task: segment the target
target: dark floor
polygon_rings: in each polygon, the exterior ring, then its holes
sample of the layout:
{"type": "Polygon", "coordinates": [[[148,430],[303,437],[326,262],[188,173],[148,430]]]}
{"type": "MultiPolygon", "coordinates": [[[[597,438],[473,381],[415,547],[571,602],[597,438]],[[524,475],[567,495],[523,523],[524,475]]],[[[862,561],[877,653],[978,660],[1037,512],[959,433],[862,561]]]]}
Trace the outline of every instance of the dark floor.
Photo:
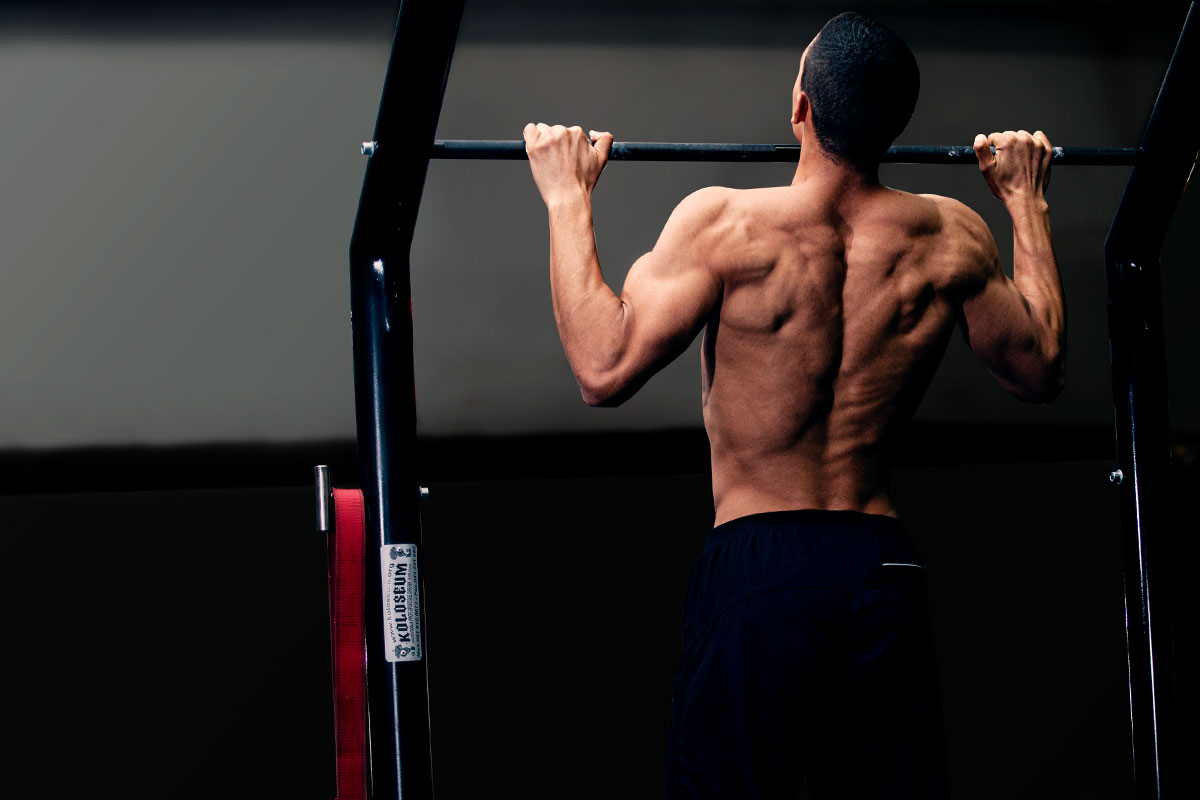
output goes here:
{"type": "MultiPolygon", "coordinates": [[[[52,797],[70,788],[119,789],[125,797],[334,797],[324,543],[313,529],[312,489],[290,488],[0,497],[9,572],[7,605],[18,643],[8,714],[27,734],[16,758],[69,754],[73,768],[47,773],[52,797]]],[[[658,797],[670,691],[679,650],[680,611],[689,570],[711,520],[707,475],[435,483],[423,515],[434,758],[438,795],[445,800],[498,791],[529,797],[658,797]]],[[[981,799],[1020,796],[1127,797],[1129,770],[1118,508],[1104,462],[951,466],[911,465],[898,471],[896,497],[930,566],[955,797],[981,799]]],[[[1195,665],[1190,613],[1185,615],[1180,658],[1195,665]]],[[[1190,667],[1179,671],[1186,702],[1195,707],[1190,667]]]]}

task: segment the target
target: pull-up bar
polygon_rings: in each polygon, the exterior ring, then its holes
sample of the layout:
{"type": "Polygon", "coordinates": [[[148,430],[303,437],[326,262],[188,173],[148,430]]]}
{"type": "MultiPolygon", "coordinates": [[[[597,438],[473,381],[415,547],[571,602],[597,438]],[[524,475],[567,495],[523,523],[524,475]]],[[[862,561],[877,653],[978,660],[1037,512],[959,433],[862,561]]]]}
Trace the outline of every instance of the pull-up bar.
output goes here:
{"type": "MultiPolygon", "coordinates": [[[[795,163],[799,160],[800,144],[676,143],[644,142],[614,142],[608,159],[616,161],[674,161],[699,162],[795,163]]],[[[431,159],[452,159],[526,160],[525,142],[518,140],[436,140],[433,145],[431,159]]],[[[978,164],[972,146],[940,145],[892,146],[881,160],[885,163],[926,164],[978,164]]],[[[1054,165],[1084,165],[1131,166],[1142,162],[1143,150],[1135,148],[1054,147],[1052,161],[1054,165]]],[[[375,143],[364,143],[364,155],[374,151],[375,143]]]]}

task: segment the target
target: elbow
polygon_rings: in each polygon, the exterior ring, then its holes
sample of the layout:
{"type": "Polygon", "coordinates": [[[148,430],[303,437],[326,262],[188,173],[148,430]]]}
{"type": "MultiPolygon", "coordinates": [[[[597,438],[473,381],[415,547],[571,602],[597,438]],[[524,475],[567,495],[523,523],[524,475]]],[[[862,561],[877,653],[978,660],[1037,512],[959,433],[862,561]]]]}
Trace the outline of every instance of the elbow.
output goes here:
{"type": "Polygon", "coordinates": [[[1064,389],[1066,384],[1065,361],[1057,354],[1036,377],[1025,382],[1017,389],[1012,392],[1018,399],[1031,404],[1049,404],[1059,397],[1064,389]]]}
{"type": "Polygon", "coordinates": [[[1042,403],[1050,403],[1059,397],[1066,386],[1066,368],[1065,355],[1061,347],[1056,346],[1048,355],[1042,383],[1042,403]]]}
{"type": "Polygon", "coordinates": [[[1030,404],[1045,405],[1054,401],[1061,393],[1063,386],[1062,384],[1053,384],[1041,387],[1026,388],[1020,391],[1013,393],[1016,398],[1022,401],[1030,404]]]}
{"type": "Polygon", "coordinates": [[[1065,367],[1058,367],[1055,372],[1049,393],[1045,402],[1049,403],[1056,399],[1062,392],[1066,385],[1066,378],[1065,367]]]}
{"type": "Polygon", "coordinates": [[[589,407],[608,408],[613,408],[619,406],[624,402],[625,398],[620,396],[609,396],[589,394],[585,392],[582,395],[584,401],[589,407]]]}
{"type": "Polygon", "coordinates": [[[616,407],[622,404],[628,396],[619,382],[611,376],[599,375],[577,375],[577,381],[582,398],[585,404],[591,407],[616,407]]]}
{"type": "Polygon", "coordinates": [[[621,401],[608,394],[580,386],[582,400],[588,407],[614,407],[620,404],[621,401]]]}

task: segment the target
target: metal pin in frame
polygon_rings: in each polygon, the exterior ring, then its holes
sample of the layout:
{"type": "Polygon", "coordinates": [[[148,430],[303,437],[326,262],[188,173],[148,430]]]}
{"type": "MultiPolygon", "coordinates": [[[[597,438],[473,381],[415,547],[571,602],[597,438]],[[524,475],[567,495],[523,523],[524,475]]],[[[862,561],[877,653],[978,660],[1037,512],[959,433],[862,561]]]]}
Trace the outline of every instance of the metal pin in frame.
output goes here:
{"type": "Polygon", "coordinates": [[[1108,477],[1109,481],[1115,485],[1119,485],[1123,482],[1124,476],[1123,471],[1119,469],[1110,472],[1108,477]]]}
{"type": "Polygon", "coordinates": [[[372,140],[361,143],[361,153],[369,158],[374,155],[378,148],[378,143],[372,140]]]}
{"type": "Polygon", "coordinates": [[[331,469],[325,465],[319,465],[314,468],[315,486],[316,495],[317,531],[321,533],[329,533],[332,529],[332,478],[331,469]]]}

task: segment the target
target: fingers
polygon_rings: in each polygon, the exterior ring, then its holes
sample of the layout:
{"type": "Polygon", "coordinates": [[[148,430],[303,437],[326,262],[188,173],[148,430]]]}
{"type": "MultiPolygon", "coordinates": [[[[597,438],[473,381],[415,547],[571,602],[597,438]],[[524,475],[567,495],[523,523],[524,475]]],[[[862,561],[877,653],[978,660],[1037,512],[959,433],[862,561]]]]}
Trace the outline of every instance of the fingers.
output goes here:
{"type": "Polygon", "coordinates": [[[543,138],[560,139],[567,137],[579,137],[592,144],[602,157],[606,160],[610,152],[614,137],[611,133],[590,130],[585,138],[581,126],[566,127],[561,125],[550,126],[544,123],[530,123],[526,124],[523,130],[523,137],[528,148],[533,145],[539,143],[543,138]]]}
{"type": "Polygon", "coordinates": [[[581,126],[566,127],[562,125],[548,125],[545,123],[534,123],[530,122],[523,128],[523,136],[527,142],[534,141],[541,136],[552,136],[560,138],[567,135],[578,136],[582,137],[583,133],[581,126]]]}
{"type": "Polygon", "coordinates": [[[1038,130],[1032,134],[1025,130],[1007,131],[1001,134],[994,134],[988,139],[996,145],[997,156],[1002,151],[1011,151],[1014,156],[1029,157],[1036,157],[1047,169],[1052,159],[1054,150],[1045,132],[1038,130]]]}
{"type": "Polygon", "coordinates": [[[1003,132],[993,132],[987,136],[988,143],[998,151],[1007,150],[1012,148],[1019,143],[1031,141],[1032,136],[1026,131],[1022,130],[1018,131],[1011,130],[1007,130],[1003,132]]]}
{"type": "Polygon", "coordinates": [[[599,132],[592,130],[589,133],[589,138],[593,143],[595,148],[600,154],[603,159],[607,161],[614,139],[613,135],[609,132],[599,132]]]}
{"type": "Polygon", "coordinates": [[[530,122],[524,127],[523,132],[527,153],[535,147],[541,149],[548,145],[566,130],[563,126],[551,126],[544,123],[534,123],[530,122]]]}
{"type": "Polygon", "coordinates": [[[1036,143],[1050,150],[1050,144],[1048,139],[1042,131],[1038,131],[1032,134],[1024,129],[1015,131],[1010,130],[1002,133],[994,133],[990,139],[995,144],[1003,144],[1007,149],[1019,144],[1027,146],[1036,143]]]}
{"type": "Polygon", "coordinates": [[[586,132],[579,126],[548,125],[544,123],[528,123],[523,130],[525,149],[536,184],[548,206],[558,198],[566,196],[575,197],[578,190],[590,194],[607,162],[613,139],[612,133],[592,131],[586,132]]]}
{"type": "Polygon", "coordinates": [[[1048,187],[1050,182],[1051,164],[1053,159],[1054,150],[1048,138],[1043,131],[1039,130],[1033,134],[1033,140],[1039,144],[1043,150],[1042,159],[1045,171],[1042,183],[1042,188],[1043,194],[1048,191],[1048,187]]]}
{"type": "Polygon", "coordinates": [[[1046,135],[1040,130],[1032,134],[1026,130],[1008,130],[985,135],[977,133],[973,146],[983,176],[993,194],[1003,201],[1018,197],[1025,197],[1033,193],[1044,193],[1048,185],[1053,150],[1046,135]],[[989,152],[989,146],[994,152],[989,152]]]}
{"type": "Polygon", "coordinates": [[[999,158],[1000,153],[1013,148],[1019,139],[1018,132],[1010,130],[1002,132],[994,132],[988,136],[988,143],[995,149],[997,158],[999,158]]]}
{"type": "Polygon", "coordinates": [[[1046,152],[1052,152],[1053,148],[1045,134],[1039,130],[1032,134],[1025,130],[1010,130],[1002,132],[994,132],[986,136],[982,134],[977,134],[974,147],[978,155],[983,142],[994,148],[997,154],[1004,151],[1013,150],[1019,147],[1028,148],[1036,145],[1046,152]]]}
{"type": "Polygon", "coordinates": [[[1046,165],[1047,170],[1049,170],[1049,166],[1053,159],[1055,151],[1048,138],[1043,131],[1039,130],[1033,134],[1033,140],[1040,145],[1043,151],[1043,160],[1046,165]]]}
{"type": "Polygon", "coordinates": [[[979,165],[981,172],[987,173],[995,164],[995,157],[991,150],[990,138],[981,133],[976,135],[973,146],[979,165]]]}
{"type": "Polygon", "coordinates": [[[533,123],[531,122],[526,124],[523,130],[523,137],[526,143],[526,147],[527,151],[532,146],[538,143],[543,137],[551,133],[551,127],[543,123],[533,123]]]}

